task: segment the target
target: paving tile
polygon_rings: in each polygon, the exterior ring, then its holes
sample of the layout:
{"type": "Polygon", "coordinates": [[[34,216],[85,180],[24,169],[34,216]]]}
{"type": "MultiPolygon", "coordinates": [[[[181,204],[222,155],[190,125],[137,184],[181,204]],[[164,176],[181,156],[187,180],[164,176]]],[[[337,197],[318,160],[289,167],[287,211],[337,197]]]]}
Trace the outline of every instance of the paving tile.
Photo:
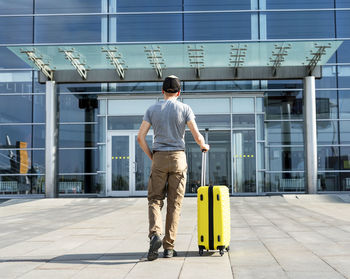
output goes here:
{"type": "Polygon", "coordinates": [[[306,279],[304,278],[311,279],[344,279],[344,276],[335,271],[331,272],[308,272],[302,271],[304,272],[299,272],[293,271],[295,272],[287,272],[287,274],[288,278],[293,279],[306,279]]]}
{"type": "Polygon", "coordinates": [[[236,279],[287,279],[288,277],[281,267],[277,266],[256,267],[254,266],[246,266],[240,267],[242,266],[238,267],[233,267],[233,271],[234,277],[236,279]]]}
{"type": "Polygon", "coordinates": [[[331,266],[340,273],[347,278],[350,278],[350,256],[332,256],[328,257],[323,257],[324,260],[331,266]]]}

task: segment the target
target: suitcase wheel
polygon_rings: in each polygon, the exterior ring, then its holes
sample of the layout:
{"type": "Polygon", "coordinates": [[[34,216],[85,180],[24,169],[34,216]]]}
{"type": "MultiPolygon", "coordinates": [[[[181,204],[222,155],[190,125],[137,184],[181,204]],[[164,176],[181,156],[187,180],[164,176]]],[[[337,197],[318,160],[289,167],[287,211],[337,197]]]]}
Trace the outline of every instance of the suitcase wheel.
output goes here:
{"type": "Polygon", "coordinates": [[[203,249],[199,249],[199,255],[202,256],[203,254],[203,249]]]}
{"type": "Polygon", "coordinates": [[[224,254],[224,250],[222,248],[220,251],[220,255],[223,256],[224,254]]]}
{"type": "Polygon", "coordinates": [[[231,247],[227,246],[226,251],[229,252],[230,248],[231,247]]]}

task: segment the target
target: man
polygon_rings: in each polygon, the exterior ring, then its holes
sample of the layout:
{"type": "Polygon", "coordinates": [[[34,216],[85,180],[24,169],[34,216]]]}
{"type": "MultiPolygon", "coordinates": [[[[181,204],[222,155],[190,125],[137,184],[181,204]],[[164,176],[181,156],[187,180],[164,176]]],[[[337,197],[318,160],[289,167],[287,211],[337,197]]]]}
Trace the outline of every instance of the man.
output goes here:
{"type": "Polygon", "coordinates": [[[176,237],[180,211],[185,191],[187,167],[184,138],[186,123],[201,150],[209,151],[209,145],[205,144],[205,140],[198,130],[193,112],[189,106],[177,101],[181,91],[180,80],[176,76],[172,75],[165,78],[163,83],[162,92],[164,99],[148,108],[144,116],[137,138],[139,145],[152,161],[152,167],[148,187],[149,229],[150,246],[147,258],[151,261],[158,258],[158,250],[163,242],[164,253],[164,257],[169,258],[177,255],[174,249],[174,244],[176,237]],[[165,234],[163,241],[160,238],[162,223],[161,210],[164,204],[165,195],[167,195],[167,208],[165,234]],[[151,151],[145,139],[148,132],[152,125],[154,131],[153,154],[151,151]]]}

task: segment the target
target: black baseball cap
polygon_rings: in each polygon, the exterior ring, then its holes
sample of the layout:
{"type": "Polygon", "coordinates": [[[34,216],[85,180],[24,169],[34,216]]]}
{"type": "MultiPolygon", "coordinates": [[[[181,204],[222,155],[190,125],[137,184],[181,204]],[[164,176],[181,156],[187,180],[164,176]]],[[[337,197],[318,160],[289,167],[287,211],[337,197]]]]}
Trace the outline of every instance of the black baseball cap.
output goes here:
{"type": "Polygon", "coordinates": [[[170,93],[176,93],[180,91],[181,87],[180,79],[174,75],[169,75],[171,76],[166,77],[163,83],[163,87],[162,88],[165,92],[170,93]]]}

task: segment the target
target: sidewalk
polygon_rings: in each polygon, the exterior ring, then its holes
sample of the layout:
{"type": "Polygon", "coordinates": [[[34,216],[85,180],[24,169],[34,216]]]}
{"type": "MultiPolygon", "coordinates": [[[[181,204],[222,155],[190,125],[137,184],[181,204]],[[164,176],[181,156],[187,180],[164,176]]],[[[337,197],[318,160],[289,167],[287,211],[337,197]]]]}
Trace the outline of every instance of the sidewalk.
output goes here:
{"type": "Polygon", "coordinates": [[[350,278],[350,208],[350,195],[336,196],[319,196],[292,195],[284,197],[231,197],[231,250],[222,257],[217,253],[205,253],[202,258],[198,254],[196,228],[196,198],[185,198],[182,213],[176,246],[179,256],[171,259],[160,258],[152,263],[145,259],[148,248],[147,229],[147,198],[63,199],[52,199],[9,201],[0,202],[0,278],[42,278],[46,279],[83,278],[170,278],[279,278],[350,278]]]}

